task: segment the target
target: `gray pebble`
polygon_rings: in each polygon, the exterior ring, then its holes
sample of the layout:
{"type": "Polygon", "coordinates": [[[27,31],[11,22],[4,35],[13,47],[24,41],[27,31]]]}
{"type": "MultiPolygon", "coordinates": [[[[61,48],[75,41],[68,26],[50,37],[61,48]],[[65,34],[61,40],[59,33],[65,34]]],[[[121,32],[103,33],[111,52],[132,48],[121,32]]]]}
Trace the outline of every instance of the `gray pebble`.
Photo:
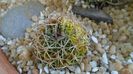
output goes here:
{"type": "Polygon", "coordinates": [[[14,7],[7,12],[7,14],[5,14],[2,18],[0,22],[0,31],[4,37],[9,38],[22,38],[24,35],[26,27],[27,28],[31,26],[32,22],[31,17],[34,15],[39,16],[41,10],[42,11],[44,9],[43,4],[42,6],[39,2],[33,1],[29,2],[28,2],[23,5],[18,6],[14,7]]]}

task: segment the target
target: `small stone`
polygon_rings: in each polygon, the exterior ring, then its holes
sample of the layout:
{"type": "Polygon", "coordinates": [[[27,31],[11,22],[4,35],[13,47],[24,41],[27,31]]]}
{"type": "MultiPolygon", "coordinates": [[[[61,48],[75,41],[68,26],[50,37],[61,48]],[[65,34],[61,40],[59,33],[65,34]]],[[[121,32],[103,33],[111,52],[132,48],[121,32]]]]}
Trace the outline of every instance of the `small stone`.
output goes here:
{"type": "Polygon", "coordinates": [[[30,66],[34,65],[33,64],[33,61],[28,61],[27,65],[30,66]]]}
{"type": "Polygon", "coordinates": [[[75,72],[75,74],[81,74],[81,70],[80,67],[76,67],[75,72]]]}
{"type": "MultiPolygon", "coordinates": [[[[54,70],[50,69],[50,74],[57,74],[56,70],[54,70]]],[[[58,72],[58,74],[59,74],[59,73],[58,72]]]]}
{"type": "Polygon", "coordinates": [[[97,67],[97,62],[96,61],[92,61],[91,63],[90,61],[90,64],[92,68],[97,67]]]}
{"type": "Polygon", "coordinates": [[[115,54],[116,52],[116,46],[114,45],[113,44],[110,48],[109,53],[111,54],[115,54]]]}
{"type": "Polygon", "coordinates": [[[102,39],[101,44],[103,45],[107,44],[108,41],[106,39],[102,39]]]}
{"type": "Polygon", "coordinates": [[[20,52],[19,59],[23,60],[27,60],[31,59],[31,52],[27,50],[23,50],[21,54],[20,52]]]}
{"type": "Polygon", "coordinates": [[[38,64],[38,68],[41,69],[43,68],[43,65],[42,64],[38,64]]]}
{"type": "Polygon", "coordinates": [[[108,64],[108,60],[107,55],[105,52],[102,56],[102,61],[104,64],[108,64]]]}
{"type": "Polygon", "coordinates": [[[116,57],[115,55],[111,55],[110,57],[113,61],[114,59],[115,61],[116,57]]]}
{"type": "Polygon", "coordinates": [[[32,20],[33,22],[37,22],[38,21],[38,17],[36,16],[32,16],[32,20]]]}
{"type": "Polygon", "coordinates": [[[118,53],[117,53],[116,57],[117,55],[117,59],[121,60],[119,61],[124,61],[124,58],[122,54],[118,53]]]}
{"type": "Polygon", "coordinates": [[[132,72],[133,74],[133,64],[129,64],[128,67],[132,72]]]}
{"type": "Polygon", "coordinates": [[[95,36],[91,36],[91,38],[93,41],[94,42],[97,44],[98,44],[98,41],[96,37],[95,36]]]}
{"type": "Polygon", "coordinates": [[[6,41],[6,37],[5,39],[1,34],[0,36],[0,40],[6,41]]]}
{"type": "Polygon", "coordinates": [[[88,72],[91,71],[92,68],[90,64],[87,64],[85,70],[86,71],[88,72]]]}
{"type": "Polygon", "coordinates": [[[12,45],[16,43],[15,42],[11,40],[7,42],[8,45],[12,45]]]}
{"type": "Polygon", "coordinates": [[[127,62],[127,64],[132,64],[133,63],[132,59],[128,59],[127,62]]]}
{"type": "Polygon", "coordinates": [[[111,71],[111,74],[119,74],[118,71],[111,71]]]}
{"type": "Polygon", "coordinates": [[[92,69],[92,72],[96,72],[100,69],[97,67],[96,67],[92,69]]]}
{"type": "Polygon", "coordinates": [[[100,72],[96,74],[106,74],[107,68],[103,67],[99,67],[99,71],[97,72],[100,72]]]}
{"type": "Polygon", "coordinates": [[[47,74],[49,74],[49,70],[48,66],[46,66],[45,65],[44,70],[47,74]]]}
{"type": "Polygon", "coordinates": [[[69,66],[68,69],[73,72],[75,71],[76,67],[74,66],[69,66]]]}
{"type": "Polygon", "coordinates": [[[126,41],[128,37],[125,35],[123,35],[119,37],[119,41],[121,42],[125,42],[126,41]]]}
{"type": "Polygon", "coordinates": [[[29,69],[27,74],[32,74],[32,71],[30,70],[29,69]]]}
{"type": "Polygon", "coordinates": [[[133,60],[133,52],[131,52],[130,55],[133,60]]]}
{"type": "Polygon", "coordinates": [[[70,74],[69,70],[66,70],[66,74],[70,74]]]}
{"type": "Polygon", "coordinates": [[[132,71],[131,70],[127,68],[123,68],[120,72],[120,74],[132,74],[132,71]]]}
{"type": "Polygon", "coordinates": [[[90,74],[90,72],[86,72],[86,74],[90,74]]]}
{"type": "Polygon", "coordinates": [[[0,40],[0,46],[4,46],[5,44],[6,43],[2,40],[0,40]]]}
{"type": "Polygon", "coordinates": [[[22,70],[18,65],[17,69],[19,72],[21,74],[24,72],[22,70]]]}
{"type": "Polygon", "coordinates": [[[100,43],[99,42],[96,46],[96,50],[102,54],[106,51],[102,48],[102,47],[100,43]]]}
{"type": "Polygon", "coordinates": [[[42,74],[43,70],[43,69],[40,68],[39,70],[39,74],[42,74]]]}
{"type": "Polygon", "coordinates": [[[83,71],[85,70],[85,64],[83,63],[81,63],[80,67],[82,72],[83,71]]]}
{"type": "Polygon", "coordinates": [[[91,51],[87,51],[87,56],[91,56],[92,54],[92,52],[91,51]]]}
{"type": "Polygon", "coordinates": [[[116,71],[120,71],[123,67],[122,63],[119,61],[115,61],[117,62],[113,63],[113,65],[116,71]]]}

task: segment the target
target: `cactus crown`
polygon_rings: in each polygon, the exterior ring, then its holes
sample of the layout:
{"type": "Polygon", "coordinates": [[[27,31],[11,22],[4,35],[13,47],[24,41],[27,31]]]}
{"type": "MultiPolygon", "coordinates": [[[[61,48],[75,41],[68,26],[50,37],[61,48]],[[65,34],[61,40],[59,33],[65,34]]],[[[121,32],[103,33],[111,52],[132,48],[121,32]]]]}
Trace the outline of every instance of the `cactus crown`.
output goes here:
{"type": "Polygon", "coordinates": [[[85,56],[86,52],[87,52],[89,43],[86,31],[85,30],[80,24],[74,22],[70,19],[62,18],[57,24],[51,25],[40,25],[40,27],[37,32],[34,32],[34,36],[32,36],[33,41],[33,45],[34,49],[33,54],[41,61],[47,64],[51,67],[58,68],[66,67],[72,65],[79,64],[84,56],[85,56]]]}

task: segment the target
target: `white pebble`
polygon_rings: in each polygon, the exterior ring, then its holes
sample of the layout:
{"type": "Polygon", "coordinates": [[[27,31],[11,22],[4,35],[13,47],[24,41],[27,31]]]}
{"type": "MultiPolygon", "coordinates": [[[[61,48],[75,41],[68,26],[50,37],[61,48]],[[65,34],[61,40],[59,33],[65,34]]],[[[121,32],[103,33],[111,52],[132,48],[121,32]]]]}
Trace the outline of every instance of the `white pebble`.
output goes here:
{"type": "Polygon", "coordinates": [[[1,34],[0,36],[0,40],[6,41],[6,40],[1,34]]]}
{"type": "Polygon", "coordinates": [[[90,56],[92,55],[92,52],[91,51],[87,51],[87,55],[90,56]]]}
{"type": "Polygon", "coordinates": [[[24,46],[19,46],[17,49],[17,53],[19,54],[23,52],[25,49],[26,51],[26,47],[24,46]]]}
{"type": "Polygon", "coordinates": [[[56,74],[56,71],[51,69],[50,70],[50,74],[56,74]]]}
{"type": "Polygon", "coordinates": [[[46,66],[45,65],[44,70],[47,74],[49,74],[49,71],[48,66],[46,66]]]}
{"type": "Polygon", "coordinates": [[[96,61],[92,61],[91,63],[90,61],[90,64],[92,67],[93,68],[97,66],[97,62],[96,61]]]}
{"type": "Polygon", "coordinates": [[[127,62],[127,64],[132,64],[133,63],[132,59],[128,59],[127,62]]]}
{"type": "Polygon", "coordinates": [[[92,69],[92,72],[97,72],[99,70],[98,67],[96,67],[92,69]]]}
{"type": "Polygon", "coordinates": [[[42,74],[43,71],[40,67],[39,72],[39,74],[42,74]]]}
{"type": "Polygon", "coordinates": [[[80,67],[77,67],[75,70],[75,74],[81,74],[81,70],[80,67]]]}
{"type": "Polygon", "coordinates": [[[10,45],[14,44],[12,40],[11,40],[6,43],[9,45],[10,45]]]}
{"type": "Polygon", "coordinates": [[[17,69],[19,72],[19,74],[22,74],[22,68],[21,70],[20,66],[18,66],[17,69]]]}
{"type": "Polygon", "coordinates": [[[66,70],[66,74],[70,74],[69,70],[66,70]]]}
{"type": "Polygon", "coordinates": [[[41,11],[40,13],[40,17],[39,17],[42,21],[44,19],[44,15],[41,11]]]}
{"type": "Polygon", "coordinates": [[[102,56],[102,61],[104,64],[108,64],[108,60],[107,55],[105,52],[102,56]]]}
{"type": "Polygon", "coordinates": [[[81,71],[84,71],[85,64],[83,63],[81,63],[81,67],[80,65],[81,69],[81,71]]]}
{"type": "Polygon", "coordinates": [[[86,72],[86,74],[90,74],[90,72],[86,72]]]}
{"type": "Polygon", "coordinates": [[[130,55],[133,60],[133,52],[131,52],[130,55]]]}
{"type": "Polygon", "coordinates": [[[91,36],[91,38],[97,45],[98,43],[98,41],[96,37],[95,36],[91,36]]]}
{"type": "Polygon", "coordinates": [[[113,61],[114,59],[115,61],[116,57],[115,55],[111,55],[110,57],[113,61]]]}
{"type": "Polygon", "coordinates": [[[119,74],[118,71],[112,71],[111,74],[119,74]]]}

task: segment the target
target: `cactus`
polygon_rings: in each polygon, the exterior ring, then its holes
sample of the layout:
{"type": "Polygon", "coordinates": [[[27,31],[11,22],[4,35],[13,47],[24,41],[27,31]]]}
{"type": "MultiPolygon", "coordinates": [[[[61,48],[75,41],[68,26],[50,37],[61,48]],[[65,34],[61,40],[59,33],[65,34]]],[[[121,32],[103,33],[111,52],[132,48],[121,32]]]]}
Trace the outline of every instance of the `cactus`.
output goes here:
{"type": "Polygon", "coordinates": [[[33,50],[33,55],[37,57],[37,59],[44,63],[49,65],[50,67],[57,68],[62,68],[77,64],[79,64],[84,56],[85,56],[87,51],[88,51],[89,39],[88,41],[87,33],[83,27],[80,24],[73,22],[71,19],[63,18],[56,24],[52,25],[39,25],[38,31],[34,32],[33,33],[34,36],[32,36],[34,51],[33,50]]]}

